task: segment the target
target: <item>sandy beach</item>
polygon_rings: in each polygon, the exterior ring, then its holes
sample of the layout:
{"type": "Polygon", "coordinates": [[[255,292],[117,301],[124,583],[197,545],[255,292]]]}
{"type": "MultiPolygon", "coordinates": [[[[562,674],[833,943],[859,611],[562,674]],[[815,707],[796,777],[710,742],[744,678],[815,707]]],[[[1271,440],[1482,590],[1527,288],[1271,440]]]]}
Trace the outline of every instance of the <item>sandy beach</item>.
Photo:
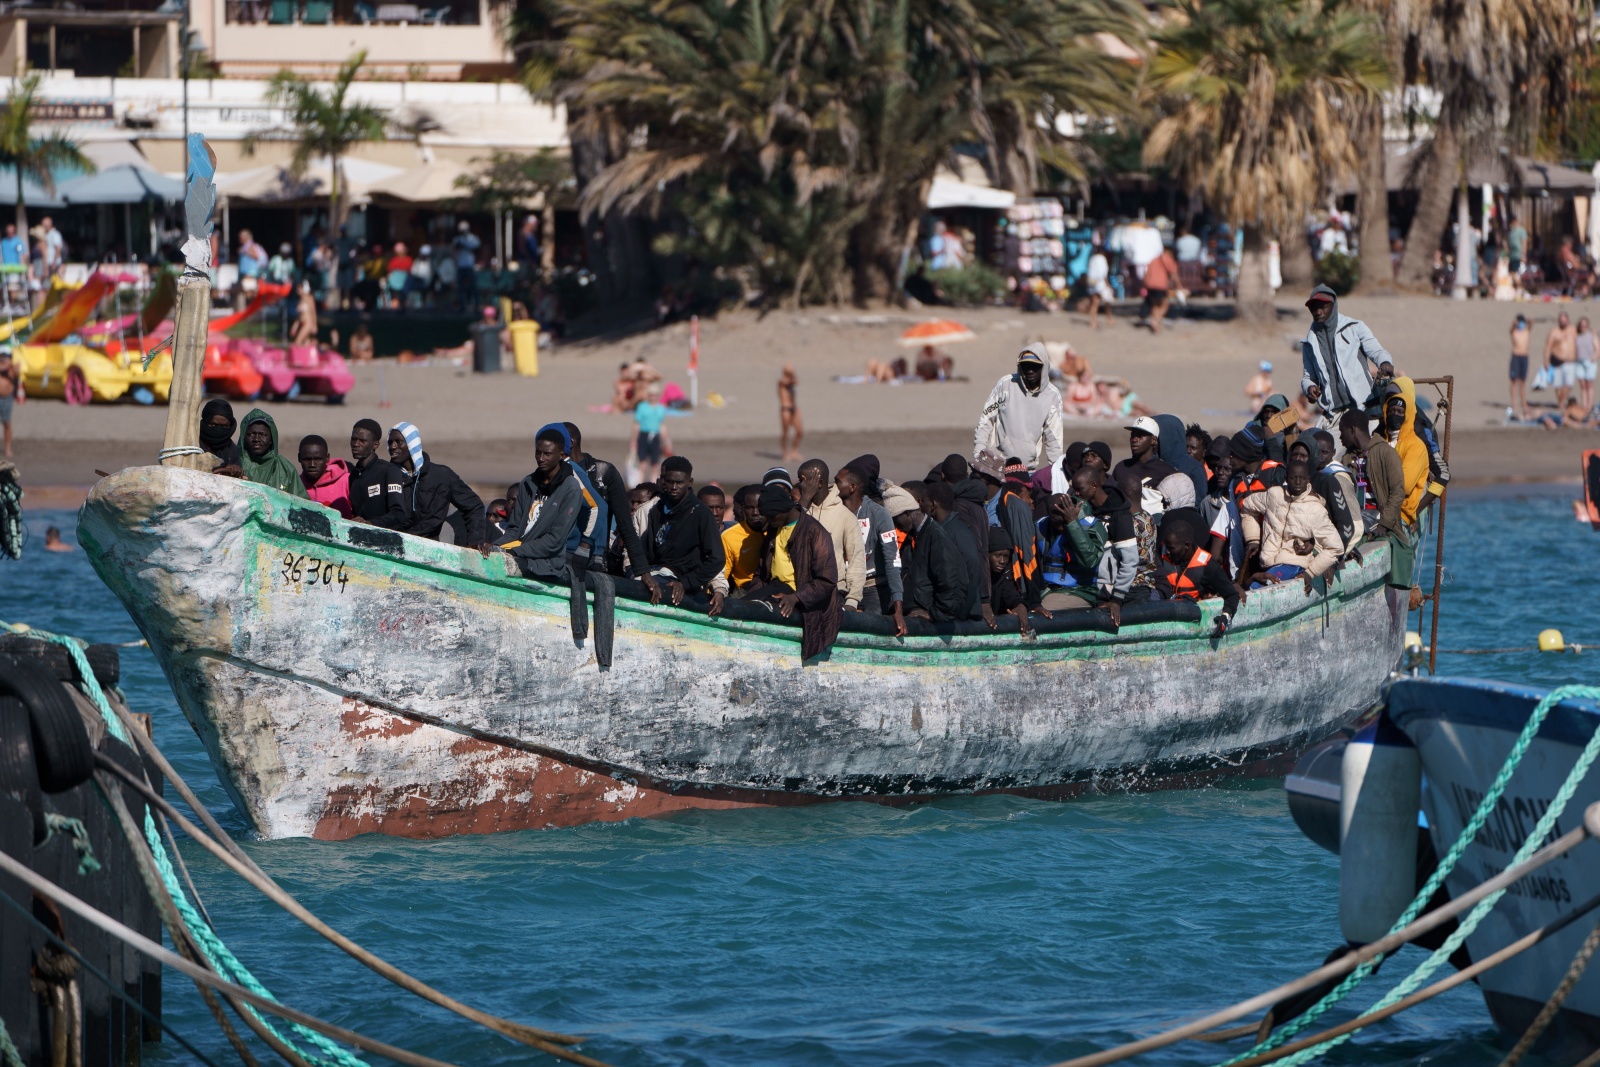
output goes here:
{"type": "MultiPolygon", "coordinates": [[[[973,328],[976,339],[952,347],[958,382],[896,385],[846,384],[833,379],[862,374],[867,361],[906,353],[894,343],[903,329],[934,311],[864,313],[843,309],[729,314],[701,323],[700,409],[666,424],[677,451],[695,460],[697,478],[739,484],[777,461],[775,381],[783,363],[794,363],[807,437],[802,451],[836,465],[866,451],[878,453],[889,478],[919,477],[943,454],[969,451],[973,422],[989,390],[1029,340],[1067,342],[1091,360],[1095,374],[1125,377],[1144,403],[1228,433],[1249,417],[1242,388],[1260,360],[1270,360],[1278,389],[1292,394],[1300,378],[1299,345],[1307,319],[1304,310],[1284,297],[1277,331],[1258,332],[1215,318],[1222,308],[1200,306],[1155,337],[1124,315],[1092,332],[1084,315],[1026,315],[1006,309],[942,310],[973,328]]],[[[261,405],[275,417],[290,452],[301,435],[320,432],[341,454],[353,420],[371,416],[387,426],[403,419],[418,424],[430,454],[488,492],[522,476],[531,465],[533,431],[543,422],[564,419],[580,424],[592,452],[619,461],[627,451],[629,417],[604,412],[618,364],[642,356],[687,390],[688,325],[677,324],[632,336],[546,347],[539,378],[477,375],[452,365],[400,365],[389,359],[354,368],[358,383],[344,407],[305,401],[261,405]]],[[[1341,311],[1367,321],[1403,373],[1419,376],[1455,375],[1457,413],[1451,445],[1452,469],[1460,484],[1577,480],[1580,451],[1600,445],[1600,435],[1504,426],[1509,323],[1520,309],[1533,322],[1536,364],[1547,329],[1563,309],[1577,318],[1590,312],[1590,304],[1506,304],[1421,297],[1355,298],[1342,301],[1341,311]]],[[[72,408],[56,401],[34,401],[16,409],[17,460],[34,506],[42,506],[43,488],[60,507],[78,499],[100,471],[155,461],[167,409],[124,404],[72,408]]],[[[1125,454],[1127,434],[1116,420],[1071,424],[1068,439],[1103,439],[1125,454]]],[[[1553,404],[1552,393],[1531,394],[1535,403],[1553,404]]]]}

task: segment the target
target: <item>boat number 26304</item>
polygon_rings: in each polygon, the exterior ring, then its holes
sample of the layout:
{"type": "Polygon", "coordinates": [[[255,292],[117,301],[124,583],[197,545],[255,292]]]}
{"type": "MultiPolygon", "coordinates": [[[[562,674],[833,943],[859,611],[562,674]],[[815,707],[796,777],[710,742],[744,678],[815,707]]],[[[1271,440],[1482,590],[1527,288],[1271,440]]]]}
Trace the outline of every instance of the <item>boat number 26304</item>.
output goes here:
{"type": "Polygon", "coordinates": [[[283,559],[280,571],[286,586],[298,585],[304,588],[330,587],[337,585],[341,595],[349,579],[344,563],[288,553],[283,559]]]}

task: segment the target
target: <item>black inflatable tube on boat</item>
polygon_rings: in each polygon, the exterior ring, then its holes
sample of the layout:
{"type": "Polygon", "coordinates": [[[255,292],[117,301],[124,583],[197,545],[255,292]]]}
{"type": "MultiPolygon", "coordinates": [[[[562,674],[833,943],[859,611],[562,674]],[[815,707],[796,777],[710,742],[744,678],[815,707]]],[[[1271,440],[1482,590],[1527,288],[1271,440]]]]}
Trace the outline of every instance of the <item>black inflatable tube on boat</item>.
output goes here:
{"type": "MultiPolygon", "coordinates": [[[[1200,606],[1192,601],[1153,600],[1125,605],[1122,609],[1122,626],[1170,622],[1200,623],[1200,606]]],[[[982,621],[936,622],[907,618],[908,636],[989,636],[1019,633],[1017,617],[1008,613],[997,616],[995,630],[982,621]]],[[[1045,634],[1092,632],[1117,633],[1108,613],[1101,609],[1057,612],[1052,620],[1036,615],[1031,618],[1037,632],[1045,634]]],[[[799,613],[785,618],[766,602],[725,599],[721,616],[732,621],[746,621],[800,627],[799,613]]],[[[841,632],[892,636],[894,631],[892,617],[859,612],[843,612],[841,632]]],[[[618,599],[648,602],[649,595],[642,582],[633,578],[613,577],[618,599]]],[[[687,595],[678,608],[700,614],[708,614],[710,600],[705,595],[687,595]]],[[[565,587],[551,586],[552,590],[565,591],[565,587]]]]}

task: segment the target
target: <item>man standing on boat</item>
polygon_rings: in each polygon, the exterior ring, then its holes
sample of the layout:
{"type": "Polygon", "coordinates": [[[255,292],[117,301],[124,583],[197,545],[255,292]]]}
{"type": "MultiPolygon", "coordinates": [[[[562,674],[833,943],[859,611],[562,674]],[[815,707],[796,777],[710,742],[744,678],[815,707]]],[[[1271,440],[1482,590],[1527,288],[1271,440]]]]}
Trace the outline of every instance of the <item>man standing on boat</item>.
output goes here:
{"type": "MultiPolygon", "coordinates": [[[[646,556],[638,531],[629,519],[632,509],[627,497],[628,489],[624,475],[612,464],[583,451],[581,429],[571,422],[562,423],[571,441],[570,454],[571,462],[584,471],[606,507],[608,523],[612,526],[614,533],[620,535],[622,545],[629,560],[644,560],[646,556]]],[[[653,596],[658,592],[655,578],[645,571],[640,579],[653,596]]],[[[621,559],[607,561],[609,571],[613,562],[616,568],[612,573],[621,573],[621,559]]],[[[609,533],[602,543],[610,545],[613,538],[609,533]]]]}
{"type": "Polygon", "coordinates": [[[1042,341],[1024,347],[1018,358],[1016,371],[997,382],[984,406],[976,427],[972,454],[974,459],[987,450],[1006,456],[1018,457],[1032,469],[1055,465],[1062,458],[1062,396],[1046,378],[1046,353],[1042,341]]]}
{"type": "Polygon", "coordinates": [[[693,493],[693,466],[685,456],[672,456],[663,461],[658,484],[662,495],[650,509],[642,547],[649,572],[659,584],[652,594],[652,603],[659,604],[664,598],[674,605],[680,604],[686,594],[710,593],[714,610],[721,610],[722,593],[710,590],[712,580],[724,570],[726,559],[718,526],[710,512],[693,493]]]}
{"type": "Polygon", "coordinates": [[[1312,322],[1302,346],[1303,374],[1301,386],[1303,393],[1318,407],[1320,427],[1333,427],[1344,411],[1365,404],[1372,391],[1374,371],[1390,378],[1394,373],[1392,358],[1363,321],[1340,315],[1336,295],[1327,285],[1318,285],[1306,302],[1312,322]]]}

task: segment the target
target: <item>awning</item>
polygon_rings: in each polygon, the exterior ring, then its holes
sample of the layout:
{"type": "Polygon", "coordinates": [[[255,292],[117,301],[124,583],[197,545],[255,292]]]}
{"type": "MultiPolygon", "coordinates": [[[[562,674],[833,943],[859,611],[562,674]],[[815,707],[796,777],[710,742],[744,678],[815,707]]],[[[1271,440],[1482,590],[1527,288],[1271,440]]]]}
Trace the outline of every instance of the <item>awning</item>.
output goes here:
{"type": "Polygon", "coordinates": [[[439,159],[371,183],[367,188],[369,196],[382,196],[413,203],[431,203],[462,198],[470,194],[470,190],[459,187],[456,180],[469,172],[467,167],[449,160],[439,159]]]}
{"type": "Polygon", "coordinates": [[[927,205],[929,210],[960,208],[977,208],[997,210],[1007,209],[1015,205],[1017,197],[1015,193],[975,185],[949,178],[935,177],[928,194],[927,205]]]}
{"type": "MultiPolygon", "coordinates": [[[[57,185],[58,192],[56,196],[48,193],[30,179],[23,177],[23,197],[25,206],[32,208],[45,208],[60,209],[66,206],[59,194],[60,184],[57,185]]],[[[14,168],[0,168],[0,202],[13,206],[16,198],[16,174],[14,168]]]]}
{"type": "MultiPolygon", "coordinates": [[[[1596,179],[1591,173],[1564,166],[1506,153],[1484,153],[1470,161],[1466,180],[1473,185],[1490,185],[1507,194],[1517,195],[1590,196],[1596,194],[1596,179]]],[[[1391,142],[1386,148],[1386,186],[1391,191],[1417,188],[1422,176],[1423,149],[1427,143],[1399,144],[1391,142]]],[[[1354,180],[1346,183],[1348,192],[1355,192],[1354,180]]]]}
{"type": "Polygon", "coordinates": [[[166,176],[148,167],[120,164],[62,183],[58,187],[60,197],[70,205],[125,204],[151,202],[176,202],[184,199],[185,187],[181,179],[166,176]]]}
{"type": "MultiPolygon", "coordinates": [[[[286,165],[272,164],[241,171],[218,173],[215,179],[219,194],[230,200],[282,205],[326,199],[331,189],[331,166],[325,157],[311,162],[301,176],[293,176],[286,165]]],[[[347,159],[342,162],[346,183],[345,196],[352,205],[366,204],[370,199],[367,190],[372,183],[404,173],[405,169],[365,160],[347,159]]]]}

